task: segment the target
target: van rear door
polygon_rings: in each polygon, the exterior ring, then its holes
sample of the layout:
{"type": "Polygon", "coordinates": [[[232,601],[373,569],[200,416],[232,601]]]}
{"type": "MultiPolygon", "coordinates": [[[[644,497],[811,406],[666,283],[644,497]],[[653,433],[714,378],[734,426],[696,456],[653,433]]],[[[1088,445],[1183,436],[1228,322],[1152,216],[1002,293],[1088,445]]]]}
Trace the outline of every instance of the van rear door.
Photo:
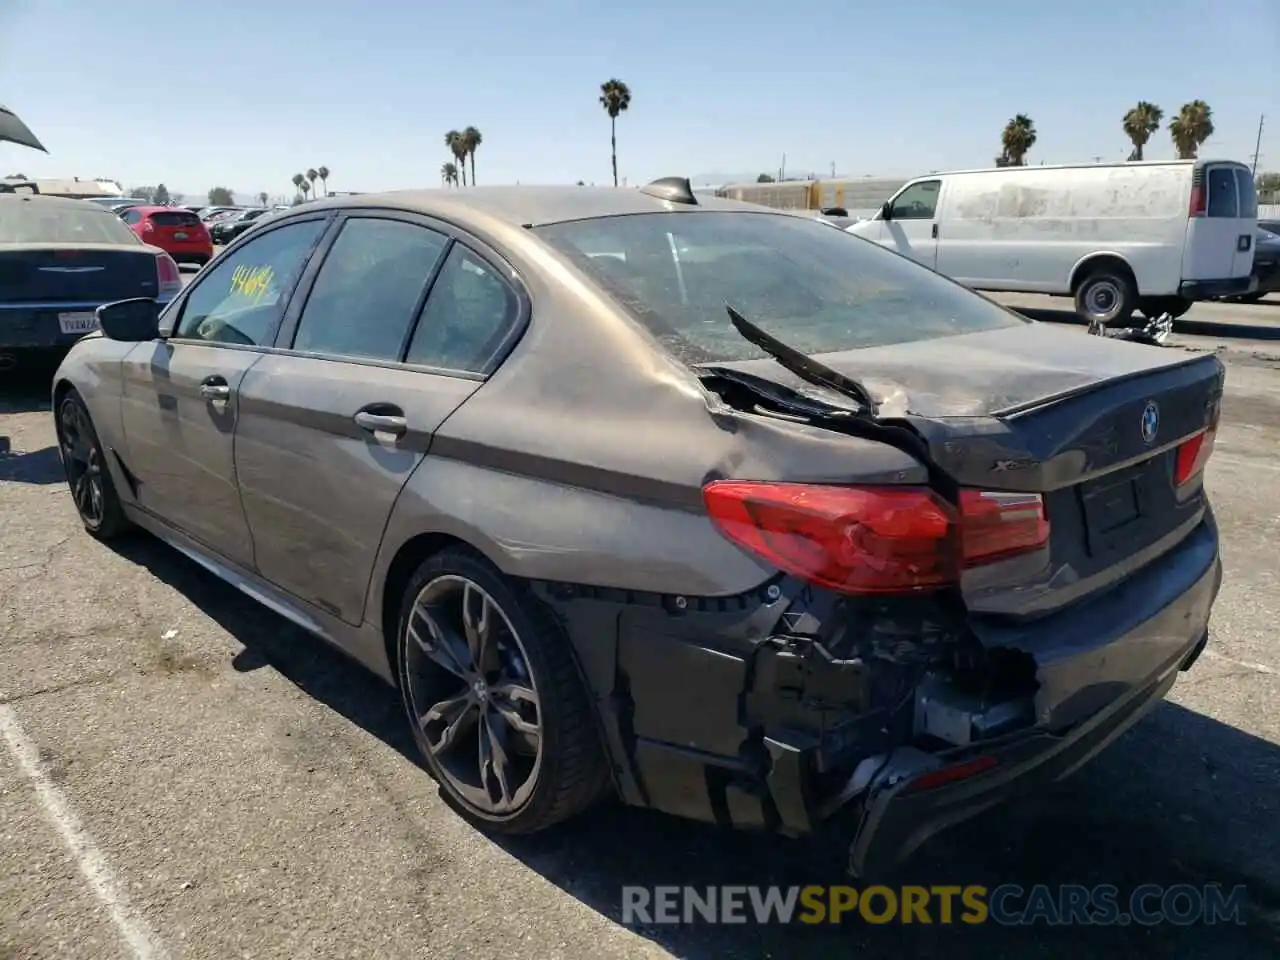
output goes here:
{"type": "Polygon", "coordinates": [[[1250,170],[1242,164],[1220,161],[1195,163],[1192,169],[1192,182],[1182,274],[1184,280],[1206,281],[1248,277],[1252,271],[1254,237],[1257,213],[1256,195],[1250,170]]]}

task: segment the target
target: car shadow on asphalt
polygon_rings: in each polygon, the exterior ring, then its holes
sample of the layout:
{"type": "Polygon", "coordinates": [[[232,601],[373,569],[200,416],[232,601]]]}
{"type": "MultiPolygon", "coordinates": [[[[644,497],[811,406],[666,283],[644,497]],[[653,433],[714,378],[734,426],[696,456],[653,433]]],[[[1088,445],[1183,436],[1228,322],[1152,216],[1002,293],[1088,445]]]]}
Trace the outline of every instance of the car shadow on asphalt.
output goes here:
{"type": "MultiPolygon", "coordinates": [[[[1125,895],[1141,884],[1245,885],[1248,889],[1247,925],[1073,927],[940,924],[875,926],[856,918],[840,926],[642,925],[631,929],[678,956],[710,960],[729,957],[894,958],[916,951],[959,957],[1154,957],[1275,958],[1280,917],[1280,800],[1280,747],[1166,701],[1076,776],[1028,802],[992,811],[931,840],[888,882],[968,885],[1113,884],[1125,895]]],[[[799,840],[741,833],[608,803],[537,836],[497,840],[507,852],[601,915],[622,924],[622,886],[796,885],[853,883],[846,874],[848,836],[837,831],[799,840]]],[[[186,558],[146,535],[113,542],[112,547],[188,598],[244,646],[231,665],[238,671],[272,668],[301,690],[393,748],[409,762],[421,766],[401,708],[382,682],[329,646],[251,601],[186,558]]]]}
{"type": "Polygon", "coordinates": [[[0,482],[10,482],[37,485],[47,485],[60,483],[65,481],[66,476],[56,447],[52,446],[33,451],[12,450],[7,437],[0,436],[0,482]]]}

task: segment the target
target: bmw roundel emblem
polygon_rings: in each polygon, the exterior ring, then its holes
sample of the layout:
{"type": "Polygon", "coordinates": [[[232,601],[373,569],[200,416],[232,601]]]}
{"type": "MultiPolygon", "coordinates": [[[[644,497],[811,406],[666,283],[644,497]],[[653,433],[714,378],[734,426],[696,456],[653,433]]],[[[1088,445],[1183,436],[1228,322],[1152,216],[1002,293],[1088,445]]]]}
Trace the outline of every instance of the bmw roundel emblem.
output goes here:
{"type": "Polygon", "coordinates": [[[1159,427],[1159,409],[1155,401],[1149,401],[1146,405],[1142,414],[1140,424],[1142,438],[1145,444],[1153,443],[1157,435],[1159,427]]]}

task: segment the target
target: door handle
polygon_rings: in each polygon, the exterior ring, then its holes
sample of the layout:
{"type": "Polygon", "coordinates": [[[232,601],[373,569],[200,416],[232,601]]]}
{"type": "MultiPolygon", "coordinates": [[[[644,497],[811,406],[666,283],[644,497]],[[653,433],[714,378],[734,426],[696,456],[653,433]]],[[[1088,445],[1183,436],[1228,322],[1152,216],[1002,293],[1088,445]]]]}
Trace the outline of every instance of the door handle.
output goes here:
{"type": "Polygon", "coordinates": [[[230,398],[231,389],[224,378],[218,375],[213,375],[202,381],[199,387],[201,396],[208,401],[224,401],[230,398]]]}
{"type": "Polygon", "coordinates": [[[402,415],[380,414],[363,410],[354,415],[354,421],[361,429],[373,433],[381,432],[400,436],[406,433],[408,429],[406,418],[402,415]]]}
{"type": "Polygon", "coordinates": [[[939,235],[939,231],[937,223],[933,223],[931,233],[931,238],[936,240],[939,235]]]}

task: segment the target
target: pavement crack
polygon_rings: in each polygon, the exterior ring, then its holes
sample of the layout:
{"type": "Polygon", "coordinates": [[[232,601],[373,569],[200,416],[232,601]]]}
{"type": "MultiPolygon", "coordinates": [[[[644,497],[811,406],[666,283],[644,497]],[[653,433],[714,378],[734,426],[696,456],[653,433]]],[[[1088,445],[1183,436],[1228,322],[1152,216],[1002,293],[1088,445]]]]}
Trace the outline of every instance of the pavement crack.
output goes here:
{"type": "Polygon", "coordinates": [[[54,684],[33,690],[15,694],[11,696],[0,696],[0,706],[5,706],[27,701],[43,695],[62,692],[73,689],[100,684],[116,677],[119,671],[111,671],[58,684],[54,684]]]}

